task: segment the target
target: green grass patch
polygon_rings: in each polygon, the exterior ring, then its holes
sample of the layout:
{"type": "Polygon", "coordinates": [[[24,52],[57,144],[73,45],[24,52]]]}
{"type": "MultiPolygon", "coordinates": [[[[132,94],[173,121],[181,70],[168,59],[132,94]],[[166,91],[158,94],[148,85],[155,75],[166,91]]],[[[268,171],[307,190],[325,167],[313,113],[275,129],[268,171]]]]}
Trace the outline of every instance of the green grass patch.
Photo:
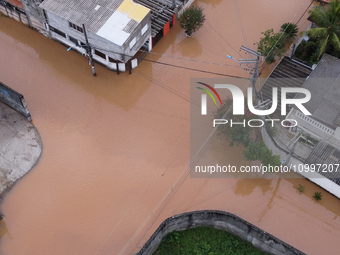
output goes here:
{"type": "Polygon", "coordinates": [[[232,234],[226,231],[220,230],[210,227],[199,227],[181,231],[175,231],[166,235],[157,249],[152,255],[263,255],[267,254],[257,249],[250,243],[243,240],[239,237],[232,234]]]}

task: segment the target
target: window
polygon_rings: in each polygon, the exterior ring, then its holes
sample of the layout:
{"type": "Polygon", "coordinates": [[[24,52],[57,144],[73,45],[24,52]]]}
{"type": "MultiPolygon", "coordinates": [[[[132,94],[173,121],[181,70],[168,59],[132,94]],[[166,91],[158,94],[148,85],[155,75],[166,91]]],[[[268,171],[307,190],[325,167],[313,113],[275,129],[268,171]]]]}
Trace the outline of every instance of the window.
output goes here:
{"type": "Polygon", "coordinates": [[[110,57],[109,58],[109,62],[115,63],[118,62],[110,57]]]}
{"type": "Polygon", "coordinates": [[[136,38],[132,39],[134,40],[131,40],[130,45],[129,43],[130,49],[136,44],[136,38]]]}
{"type": "Polygon", "coordinates": [[[50,30],[59,35],[66,38],[66,34],[55,28],[51,26],[49,26],[50,30]]]}
{"type": "Polygon", "coordinates": [[[78,41],[78,45],[81,47],[85,48],[86,46],[86,44],[81,41],[78,41]]]}
{"type": "Polygon", "coordinates": [[[78,45],[78,40],[70,36],[69,35],[69,40],[73,42],[74,44],[78,45]]]}
{"type": "Polygon", "coordinates": [[[95,50],[95,54],[100,57],[104,59],[106,59],[106,55],[103,53],[97,50],[95,50]]]}
{"type": "Polygon", "coordinates": [[[141,34],[144,35],[148,29],[148,24],[146,24],[142,29],[141,34]]]}
{"type": "Polygon", "coordinates": [[[74,29],[82,33],[84,33],[83,28],[74,24],[70,22],[69,21],[69,26],[74,29]]]}

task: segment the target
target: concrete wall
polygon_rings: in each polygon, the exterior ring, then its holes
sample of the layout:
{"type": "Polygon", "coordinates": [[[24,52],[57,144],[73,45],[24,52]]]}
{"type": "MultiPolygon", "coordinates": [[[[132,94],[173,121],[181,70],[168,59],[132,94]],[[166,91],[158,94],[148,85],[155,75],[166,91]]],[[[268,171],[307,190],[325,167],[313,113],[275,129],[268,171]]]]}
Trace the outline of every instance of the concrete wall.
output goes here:
{"type": "Polygon", "coordinates": [[[27,15],[19,8],[5,1],[0,0],[0,12],[9,17],[21,22],[26,25],[29,25],[29,20],[27,15]]]}
{"type": "Polygon", "coordinates": [[[13,109],[21,114],[26,117],[28,121],[32,121],[31,115],[28,109],[25,101],[23,95],[12,89],[1,82],[0,83],[0,101],[1,101],[13,109]]]}
{"type": "Polygon", "coordinates": [[[202,226],[212,227],[230,232],[253,244],[257,248],[265,252],[276,255],[300,255],[305,254],[300,251],[280,240],[253,225],[231,213],[220,211],[194,211],[171,217],[162,222],[162,223],[142,248],[136,255],[150,255],[155,251],[161,242],[162,238],[167,234],[174,231],[180,231],[190,228],[202,226]]]}
{"type": "Polygon", "coordinates": [[[292,110],[287,117],[287,119],[295,119],[298,123],[298,127],[302,129],[304,132],[308,133],[314,138],[318,140],[322,140],[325,141],[331,145],[335,147],[340,147],[340,142],[335,136],[334,130],[335,132],[335,130],[317,121],[310,117],[306,116],[305,116],[297,110],[296,109],[292,109],[292,110]]]}
{"type": "Polygon", "coordinates": [[[332,135],[334,131],[334,130],[330,128],[325,126],[317,121],[314,120],[314,123],[309,122],[314,119],[307,116],[304,116],[302,113],[295,109],[292,109],[290,113],[288,114],[286,119],[295,119],[297,122],[299,127],[304,130],[308,130],[309,132],[322,139],[329,140],[329,139],[332,135]]]}
{"type": "Polygon", "coordinates": [[[151,35],[151,10],[145,17],[138,25],[135,30],[134,33],[131,34],[127,41],[125,45],[125,54],[128,55],[132,56],[136,54],[138,51],[149,38],[151,35]],[[130,43],[135,37],[137,41],[135,45],[134,45],[131,50],[129,46],[130,43]],[[143,35],[141,34],[142,30],[142,28],[147,24],[148,24],[148,28],[146,32],[143,35]]]}
{"type": "Polygon", "coordinates": [[[45,20],[45,18],[43,12],[43,11],[40,7],[39,9],[39,4],[43,1],[41,0],[24,0],[22,1],[24,8],[24,9],[27,15],[28,15],[31,17],[33,17],[40,21],[42,24],[45,20]]]}
{"type": "Polygon", "coordinates": [[[39,32],[46,35],[45,33],[46,31],[44,25],[45,19],[44,14],[42,9],[37,6],[44,0],[22,0],[23,6],[24,6],[24,10],[27,15],[29,19],[30,26],[39,32]]]}

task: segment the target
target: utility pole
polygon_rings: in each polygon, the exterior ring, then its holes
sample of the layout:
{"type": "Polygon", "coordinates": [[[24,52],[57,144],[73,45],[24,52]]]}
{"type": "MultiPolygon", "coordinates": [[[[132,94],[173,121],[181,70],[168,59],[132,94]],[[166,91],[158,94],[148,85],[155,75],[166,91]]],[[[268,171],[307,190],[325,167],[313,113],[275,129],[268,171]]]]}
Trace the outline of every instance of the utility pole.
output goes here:
{"type": "Polygon", "coordinates": [[[286,146],[289,151],[289,152],[285,160],[283,160],[282,164],[288,165],[289,161],[290,160],[293,153],[297,144],[297,143],[302,135],[299,131],[291,140],[286,146]]]}
{"type": "MultiPolygon", "coordinates": [[[[250,54],[256,58],[250,59],[239,59],[238,62],[242,68],[242,64],[247,64],[249,67],[249,64],[253,65],[256,64],[253,68],[253,73],[251,79],[253,92],[253,96],[255,93],[255,98],[257,102],[257,108],[263,108],[264,106],[263,104],[262,106],[261,98],[258,91],[256,89],[256,84],[258,76],[259,61],[260,59],[261,54],[260,53],[249,48],[243,45],[242,44],[240,49],[250,54]]],[[[260,136],[262,127],[259,127],[258,133],[256,136],[255,142],[257,142],[260,136]]],[[[261,119],[264,123],[265,121],[265,117],[261,115],[261,119]]]]}
{"type": "Polygon", "coordinates": [[[92,57],[91,45],[90,47],[89,43],[85,27],[84,23],[83,25],[82,25],[85,38],[86,42],[86,48],[89,59],[90,64],[92,68],[93,77],[97,75],[95,69],[92,57]]]}
{"type": "Polygon", "coordinates": [[[259,62],[261,54],[260,53],[249,48],[243,45],[242,44],[240,49],[254,56],[256,58],[250,59],[239,59],[238,62],[241,67],[243,63],[248,65],[251,64],[255,64],[255,67],[252,68],[254,69],[251,80],[252,82],[253,93],[255,94],[255,98],[259,101],[257,102],[260,103],[261,99],[259,94],[255,86],[257,81],[258,75],[259,62]]]}

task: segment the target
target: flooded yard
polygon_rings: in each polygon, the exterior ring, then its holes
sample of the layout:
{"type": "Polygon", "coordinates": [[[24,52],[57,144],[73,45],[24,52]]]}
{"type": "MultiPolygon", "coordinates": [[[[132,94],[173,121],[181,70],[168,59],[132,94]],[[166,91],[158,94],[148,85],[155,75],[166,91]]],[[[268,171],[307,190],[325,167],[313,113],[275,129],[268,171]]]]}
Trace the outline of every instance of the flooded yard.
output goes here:
{"type": "MultiPolygon", "coordinates": [[[[96,64],[97,77],[93,77],[87,60],[83,57],[21,24],[4,16],[0,16],[0,80],[24,95],[35,125],[40,133],[43,144],[42,156],[37,165],[7,193],[1,205],[5,218],[0,227],[0,254],[8,255],[113,254],[135,254],[163,220],[175,214],[200,209],[216,209],[232,212],[308,254],[339,254],[340,206],[339,200],[323,191],[323,200],[315,203],[311,194],[322,189],[303,179],[191,179],[188,175],[189,152],[190,97],[189,88],[190,78],[216,78],[216,74],[197,72],[144,61],[131,74],[125,73],[118,75],[96,64]],[[300,183],[306,186],[306,192],[299,195],[296,189],[300,183]]],[[[218,73],[249,77],[247,73],[225,56],[232,55],[237,59],[239,47],[243,44],[254,49],[253,43],[259,41],[262,32],[272,27],[277,31],[283,23],[291,21],[296,22],[311,2],[302,0],[272,1],[201,0],[197,2],[204,8],[207,20],[203,27],[190,38],[186,37],[182,29],[177,25],[161,40],[146,59],[218,73]],[[201,61],[219,63],[223,65],[206,64],[201,61]],[[170,55],[179,57],[174,59],[163,55],[170,55]],[[179,58],[191,59],[197,62],[185,60],[179,58]]],[[[217,158],[230,164],[248,164],[243,159],[241,146],[231,148],[216,139],[203,157],[217,158]]],[[[298,25],[303,30],[309,25],[306,15],[298,25]]],[[[270,73],[270,65],[264,72],[270,73]]]]}

